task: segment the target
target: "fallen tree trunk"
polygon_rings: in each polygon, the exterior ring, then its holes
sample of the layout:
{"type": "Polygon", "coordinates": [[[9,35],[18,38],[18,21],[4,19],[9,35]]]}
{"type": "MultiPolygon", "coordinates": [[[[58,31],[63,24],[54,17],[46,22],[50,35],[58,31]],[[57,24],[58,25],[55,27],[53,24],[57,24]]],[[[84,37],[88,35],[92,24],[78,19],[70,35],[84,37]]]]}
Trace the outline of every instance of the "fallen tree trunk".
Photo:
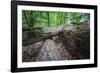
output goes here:
{"type": "Polygon", "coordinates": [[[70,54],[74,56],[72,57],[75,57],[77,59],[89,59],[90,57],[90,27],[87,25],[81,25],[77,26],[75,31],[73,31],[73,29],[68,30],[64,30],[64,36],[65,36],[63,40],[63,43],[68,51],[69,51],[70,54]]]}
{"type": "Polygon", "coordinates": [[[34,40],[33,38],[29,39],[27,39],[23,40],[23,46],[24,46],[35,43],[46,40],[47,39],[52,39],[52,37],[57,36],[63,36],[63,31],[57,31],[59,32],[55,32],[51,33],[52,32],[48,33],[45,33],[44,37],[41,38],[35,41],[34,40]]]}
{"type": "Polygon", "coordinates": [[[49,61],[62,60],[61,54],[59,53],[59,49],[58,51],[54,41],[50,39],[46,39],[48,40],[45,40],[41,48],[37,57],[36,61],[49,61]]]}
{"type": "Polygon", "coordinates": [[[21,29],[24,31],[28,31],[37,29],[41,30],[43,28],[37,27],[33,28],[25,28],[21,29]]]}

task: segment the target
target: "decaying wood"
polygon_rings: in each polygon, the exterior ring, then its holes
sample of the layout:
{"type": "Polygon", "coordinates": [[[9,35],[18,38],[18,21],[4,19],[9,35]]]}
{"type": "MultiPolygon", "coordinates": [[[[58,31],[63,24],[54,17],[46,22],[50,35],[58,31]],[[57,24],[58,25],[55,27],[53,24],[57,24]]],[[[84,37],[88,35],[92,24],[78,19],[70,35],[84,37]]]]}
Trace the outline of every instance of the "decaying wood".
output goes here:
{"type": "Polygon", "coordinates": [[[87,59],[85,58],[89,59],[90,57],[90,30],[89,25],[80,25],[75,28],[77,29],[73,31],[72,28],[70,31],[64,30],[64,37],[65,35],[63,42],[63,43],[65,46],[67,50],[70,50],[68,51],[72,54],[71,55],[75,56],[76,54],[77,58],[83,58],[87,59]]]}
{"type": "Polygon", "coordinates": [[[49,33],[45,33],[45,36],[36,41],[32,41],[35,39],[31,38],[33,39],[29,39],[23,40],[23,44],[24,46],[27,45],[35,43],[48,39],[52,39],[52,37],[57,36],[61,36],[63,33],[63,31],[58,31],[60,32],[49,33]]]}

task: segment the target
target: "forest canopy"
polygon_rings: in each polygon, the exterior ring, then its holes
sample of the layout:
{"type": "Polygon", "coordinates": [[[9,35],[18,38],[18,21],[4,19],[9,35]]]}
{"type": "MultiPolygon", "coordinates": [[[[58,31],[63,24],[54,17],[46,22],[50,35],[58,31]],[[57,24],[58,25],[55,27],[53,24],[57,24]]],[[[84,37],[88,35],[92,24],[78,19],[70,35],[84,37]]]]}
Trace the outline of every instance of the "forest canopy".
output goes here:
{"type": "Polygon", "coordinates": [[[58,27],[60,25],[72,25],[70,24],[74,25],[78,25],[82,22],[87,21],[90,19],[90,14],[89,13],[85,13],[71,12],[55,12],[41,11],[35,11],[27,10],[23,10],[22,13],[22,22],[23,26],[30,27],[34,27],[32,28],[39,27],[37,28],[41,27],[39,28],[48,27],[58,27]]]}

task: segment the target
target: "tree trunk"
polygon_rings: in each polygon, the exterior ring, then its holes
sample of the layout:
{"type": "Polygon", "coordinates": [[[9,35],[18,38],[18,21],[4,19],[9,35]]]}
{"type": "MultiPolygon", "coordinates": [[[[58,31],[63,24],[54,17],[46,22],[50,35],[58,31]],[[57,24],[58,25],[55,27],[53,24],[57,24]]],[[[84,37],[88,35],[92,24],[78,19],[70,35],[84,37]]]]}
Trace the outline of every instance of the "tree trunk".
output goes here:
{"type": "Polygon", "coordinates": [[[50,19],[49,12],[47,12],[48,20],[48,25],[50,28],[50,19]]]}
{"type": "Polygon", "coordinates": [[[35,43],[46,40],[47,39],[52,39],[52,37],[57,36],[63,36],[63,31],[61,30],[62,31],[55,32],[50,34],[48,33],[43,37],[37,40],[38,41],[32,41],[35,39],[29,39],[23,40],[23,46],[35,43]]]}
{"type": "Polygon", "coordinates": [[[60,26],[62,23],[62,15],[64,14],[60,13],[60,26]]]}
{"type": "Polygon", "coordinates": [[[43,45],[40,50],[38,55],[36,61],[49,61],[62,60],[62,59],[61,55],[57,49],[56,45],[55,47],[55,42],[53,40],[49,39],[47,40],[45,40],[43,45]]]}
{"type": "Polygon", "coordinates": [[[24,17],[25,15],[26,22],[28,25],[29,26],[30,25],[28,20],[27,15],[25,11],[23,11],[24,17]]]}
{"type": "Polygon", "coordinates": [[[32,28],[33,26],[33,18],[32,15],[33,17],[33,12],[31,10],[30,13],[30,23],[32,28]]]}

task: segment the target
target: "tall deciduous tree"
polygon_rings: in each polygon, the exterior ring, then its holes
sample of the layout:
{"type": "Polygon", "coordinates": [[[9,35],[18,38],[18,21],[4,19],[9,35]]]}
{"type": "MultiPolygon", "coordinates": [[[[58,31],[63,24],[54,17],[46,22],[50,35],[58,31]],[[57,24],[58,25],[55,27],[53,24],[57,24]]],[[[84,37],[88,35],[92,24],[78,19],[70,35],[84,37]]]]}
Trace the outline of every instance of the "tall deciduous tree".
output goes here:
{"type": "Polygon", "coordinates": [[[47,12],[48,20],[48,25],[50,28],[50,16],[49,12],[47,12]]]}

